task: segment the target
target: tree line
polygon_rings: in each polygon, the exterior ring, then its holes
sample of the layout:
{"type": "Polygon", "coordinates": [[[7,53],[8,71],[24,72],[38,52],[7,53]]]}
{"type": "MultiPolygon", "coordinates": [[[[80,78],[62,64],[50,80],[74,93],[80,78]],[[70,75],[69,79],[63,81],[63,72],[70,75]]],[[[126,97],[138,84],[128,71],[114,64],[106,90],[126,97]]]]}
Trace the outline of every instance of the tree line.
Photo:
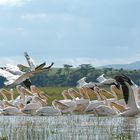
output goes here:
{"type": "MultiPolygon", "coordinates": [[[[31,78],[32,84],[43,87],[48,86],[56,87],[61,86],[75,86],[77,85],[77,81],[83,77],[87,77],[87,82],[94,81],[92,82],[96,82],[97,77],[104,73],[105,75],[105,77],[112,77],[112,79],[115,75],[124,74],[125,74],[131,78],[136,84],[140,85],[140,70],[127,70],[121,69],[105,68],[101,68],[103,69],[96,68],[89,64],[82,64],[75,68],[74,69],[72,65],[64,64],[64,67],[62,68],[52,68],[46,72],[36,75],[35,76],[31,78]]],[[[4,87],[4,84],[3,84],[5,80],[3,77],[0,77],[0,87],[4,87]]]]}

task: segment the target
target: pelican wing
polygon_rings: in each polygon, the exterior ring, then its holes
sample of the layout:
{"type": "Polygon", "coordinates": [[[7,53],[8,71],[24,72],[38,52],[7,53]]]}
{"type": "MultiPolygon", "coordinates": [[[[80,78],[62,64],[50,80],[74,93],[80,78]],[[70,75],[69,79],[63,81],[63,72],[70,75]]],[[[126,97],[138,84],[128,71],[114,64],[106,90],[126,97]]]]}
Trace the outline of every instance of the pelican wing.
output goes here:
{"type": "Polygon", "coordinates": [[[40,73],[45,72],[52,67],[54,63],[53,62],[47,67],[45,67],[41,69],[38,69],[30,72],[32,72],[32,74],[36,74],[40,73]]]}
{"type": "Polygon", "coordinates": [[[7,81],[3,83],[6,85],[9,85],[15,81],[19,76],[20,75],[14,75],[11,73],[5,70],[0,69],[0,76],[4,77],[4,79],[5,77],[7,81]]]}
{"type": "Polygon", "coordinates": [[[30,66],[31,70],[34,70],[36,66],[33,60],[28,54],[27,52],[24,52],[24,55],[27,61],[29,66],[30,66]]]}
{"type": "Polygon", "coordinates": [[[102,81],[106,80],[106,77],[105,79],[104,74],[103,74],[99,76],[96,80],[101,83],[102,81]]]}
{"type": "Polygon", "coordinates": [[[17,85],[21,83],[29,78],[33,76],[32,70],[31,72],[29,72],[25,73],[20,76],[11,84],[16,85],[17,85]]]}
{"type": "Polygon", "coordinates": [[[46,64],[46,62],[45,62],[41,64],[36,67],[35,70],[43,69],[43,68],[46,64]]]}
{"type": "Polygon", "coordinates": [[[15,75],[22,75],[23,73],[24,72],[20,71],[20,69],[16,66],[9,64],[8,63],[5,67],[5,70],[15,75]]]}

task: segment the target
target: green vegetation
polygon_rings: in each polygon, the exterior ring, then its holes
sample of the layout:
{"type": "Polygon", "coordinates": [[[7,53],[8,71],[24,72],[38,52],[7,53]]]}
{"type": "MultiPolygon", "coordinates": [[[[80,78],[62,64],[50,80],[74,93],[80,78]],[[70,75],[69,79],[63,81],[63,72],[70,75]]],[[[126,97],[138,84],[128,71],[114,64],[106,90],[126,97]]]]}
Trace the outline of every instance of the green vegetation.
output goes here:
{"type": "MultiPolygon", "coordinates": [[[[94,81],[96,81],[96,78],[102,74],[104,73],[106,77],[115,77],[113,76],[123,73],[121,74],[125,74],[131,78],[136,84],[140,85],[140,70],[130,70],[118,69],[108,68],[98,69],[93,67],[92,65],[88,64],[83,64],[76,68],[74,68],[70,65],[66,64],[65,63],[63,68],[53,68],[48,71],[47,72],[36,75],[32,78],[31,79],[33,84],[37,86],[44,87],[49,86],[53,87],[58,86],[56,87],[72,86],[76,86],[78,80],[83,77],[87,77],[87,82],[94,81]]],[[[5,80],[3,77],[0,77],[0,87],[2,87],[5,85],[3,84],[5,80]]]]}
{"type": "Polygon", "coordinates": [[[72,66],[70,65],[64,65],[64,68],[53,68],[47,72],[45,73],[40,74],[35,76],[31,79],[33,83],[34,84],[38,86],[57,86],[73,86],[75,87],[77,83],[78,80],[83,77],[87,77],[87,82],[94,81],[96,81],[97,77],[104,73],[106,77],[112,77],[112,78],[116,75],[121,74],[125,74],[131,78],[136,84],[140,85],[140,70],[131,70],[117,69],[109,68],[97,69],[93,67],[89,64],[83,64],[76,68],[72,68],[72,66]]]}
{"type": "Polygon", "coordinates": [[[56,99],[59,100],[63,99],[63,96],[61,95],[62,91],[70,88],[71,87],[41,87],[43,88],[39,88],[43,91],[48,95],[50,96],[48,97],[50,97],[48,101],[49,105],[51,105],[52,101],[56,99]]]}

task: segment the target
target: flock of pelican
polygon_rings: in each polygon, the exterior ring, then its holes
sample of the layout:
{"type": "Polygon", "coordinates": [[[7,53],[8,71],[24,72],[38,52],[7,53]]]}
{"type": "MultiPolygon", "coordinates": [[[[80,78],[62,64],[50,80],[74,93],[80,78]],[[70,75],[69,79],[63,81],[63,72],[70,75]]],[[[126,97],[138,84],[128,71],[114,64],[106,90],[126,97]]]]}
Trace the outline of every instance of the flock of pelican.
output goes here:
{"type": "Polygon", "coordinates": [[[126,117],[139,115],[140,111],[140,95],[139,97],[140,90],[138,86],[128,77],[122,74],[114,77],[115,78],[110,78],[106,79],[103,74],[96,79],[98,83],[92,82],[86,83],[86,77],[84,77],[77,82],[79,84],[74,88],[70,88],[67,90],[62,91],[61,95],[63,96],[63,100],[53,100],[51,106],[48,105],[48,100],[51,98],[47,94],[39,89],[35,86],[31,84],[31,82],[29,78],[38,73],[44,72],[52,67],[53,63],[45,68],[46,62],[39,64],[41,65],[36,65],[31,57],[26,52],[24,54],[29,66],[26,66],[19,64],[16,66],[9,64],[4,67],[0,67],[0,76],[5,77],[7,81],[3,83],[7,86],[11,86],[16,85],[16,91],[19,95],[16,97],[13,89],[9,90],[5,89],[4,88],[0,89],[0,115],[30,115],[47,116],[52,115],[75,114],[92,114],[96,116],[126,116],[126,117]],[[104,85],[110,86],[111,87],[105,90],[104,85]]]}
{"type": "Polygon", "coordinates": [[[77,89],[73,88],[69,88],[68,90],[64,90],[61,94],[62,95],[64,99],[62,100],[53,100],[51,106],[48,106],[48,104],[49,96],[45,93],[32,84],[29,89],[25,88],[24,86],[18,85],[16,87],[17,93],[19,94],[15,99],[14,96],[14,91],[12,90],[9,91],[5,89],[1,89],[0,92],[1,97],[4,100],[0,100],[0,111],[1,115],[31,115],[48,116],[52,115],[75,114],[93,114],[96,116],[132,116],[139,115],[140,109],[139,104],[140,106],[139,95],[139,87],[131,80],[126,76],[124,75],[117,76],[113,79],[107,79],[102,75],[96,79],[100,82],[99,83],[95,83],[91,82],[89,83],[85,82],[85,77],[79,80],[78,83],[77,89]],[[101,86],[105,84],[109,84],[110,86],[110,90],[107,90],[101,86]],[[123,95],[123,99],[118,98],[123,95]]]}

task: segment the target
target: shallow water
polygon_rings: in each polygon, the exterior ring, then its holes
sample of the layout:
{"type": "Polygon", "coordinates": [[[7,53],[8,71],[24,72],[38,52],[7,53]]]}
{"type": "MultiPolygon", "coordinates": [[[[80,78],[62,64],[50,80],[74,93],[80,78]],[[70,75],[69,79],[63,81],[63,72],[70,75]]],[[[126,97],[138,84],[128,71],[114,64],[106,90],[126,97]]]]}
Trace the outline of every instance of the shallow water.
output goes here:
{"type": "Polygon", "coordinates": [[[11,140],[140,140],[140,118],[133,118],[111,117],[95,117],[91,115],[68,115],[66,116],[57,116],[41,117],[19,116],[0,116],[0,139],[11,140]]]}

